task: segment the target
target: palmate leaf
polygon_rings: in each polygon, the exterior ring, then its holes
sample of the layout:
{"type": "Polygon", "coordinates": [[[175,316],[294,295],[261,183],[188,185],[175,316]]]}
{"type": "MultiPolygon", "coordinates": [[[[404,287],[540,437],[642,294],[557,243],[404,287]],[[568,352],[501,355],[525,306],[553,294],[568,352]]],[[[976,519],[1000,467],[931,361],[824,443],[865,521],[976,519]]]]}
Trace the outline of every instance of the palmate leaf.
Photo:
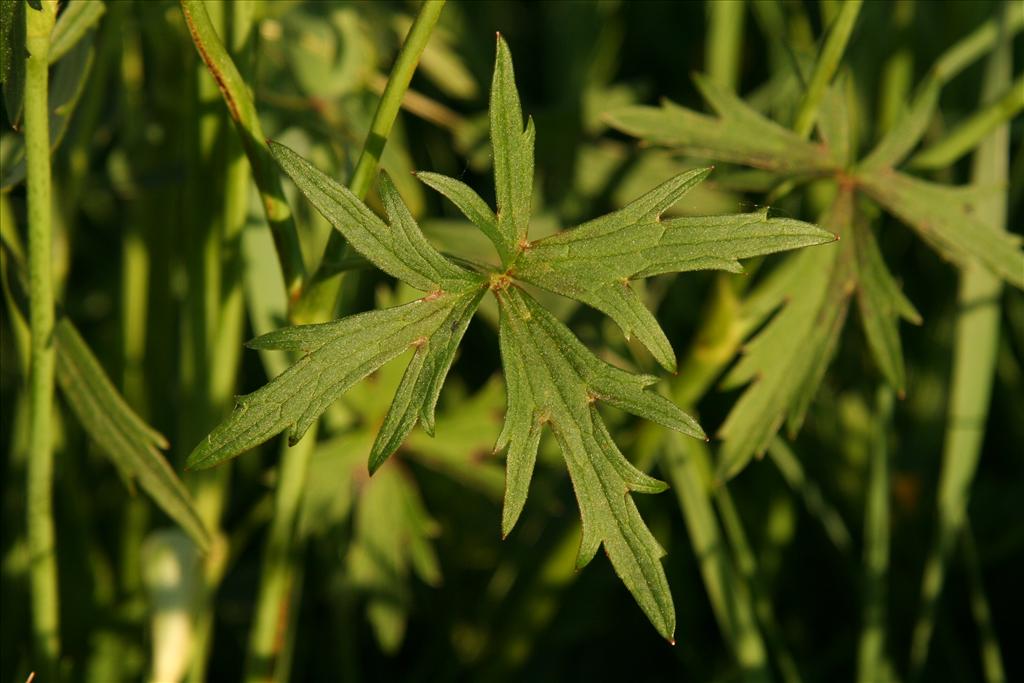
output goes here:
{"type": "MultiPolygon", "coordinates": [[[[371,449],[369,468],[373,472],[401,445],[418,421],[431,433],[434,407],[460,340],[483,295],[490,289],[500,303],[499,334],[508,395],[506,418],[496,449],[507,448],[503,534],[509,534],[524,506],[544,424],[550,427],[562,449],[575,489],[584,528],[577,564],[583,567],[603,544],[615,569],[660,633],[671,640],[675,622],[671,595],[659,560],[663,552],[635,508],[629,492],[659,492],[665,485],[632,467],[615,445],[594,404],[599,400],[691,436],[705,437],[697,423],[668,400],[644,389],[656,379],[619,370],[599,360],[561,323],[518,285],[526,282],[589,304],[611,316],[626,332],[638,335],[665,367],[674,367],[674,353],[655,319],[629,287],[630,280],[664,273],[711,268],[740,271],[738,259],[835,240],[834,235],[800,221],[768,218],[766,212],[708,218],[662,220],[660,215],[709,173],[706,169],[684,172],[618,211],[560,234],[530,243],[534,130],[532,119],[524,126],[509,50],[499,35],[490,102],[490,117],[497,211],[461,181],[430,173],[417,174],[421,180],[449,198],[493,243],[502,263],[499,269],[473,263],[479,275],[445,258],[427,242],[385,174],[379,188],[390,223],[383,222],[350,192],[283,145],[270,143],[271,151],[298,188],[361,255],[397,279],[428,293],[418,301],[329,323],[283,329],[250,341],[251,348],[289,350],[302,356],[295,364],[258,391],[240,398],[233,414],[198,445],[188,461],[191,467],[209,467],[287,430],[293,444],[336,398],[369,373],[408,350],[414,351],[371,449]]],[[[811,166],[824,162],[813,149],[811,166]]]]}
{"type": "Polygon", "coordinates": [[[428,294],[421,299],[405,305],[352,316],[334,322],[286,328],[262,336],[248,343],[251,348],[286,350],[303,354],[301,359],[261,389],[237,400],[234,412],[194,449],[186,464],[192,468],[206,468],[244,452],[286,430],[291,444],[296,443],[319,416],[351,386],[411,347],[417,348],[373,449],[370,466],[374,469],[397,448],[419,420],[432,429],[434,406],[462,335],[485,290],[485,279],[448,261],[427,242],[386,174],[381,175],[380,190],[390,221],[390,226],[378,218],[356,196],[284,146],[272,142],[271,151],[310,201],[364,256],[385,271],[428,294]]]}

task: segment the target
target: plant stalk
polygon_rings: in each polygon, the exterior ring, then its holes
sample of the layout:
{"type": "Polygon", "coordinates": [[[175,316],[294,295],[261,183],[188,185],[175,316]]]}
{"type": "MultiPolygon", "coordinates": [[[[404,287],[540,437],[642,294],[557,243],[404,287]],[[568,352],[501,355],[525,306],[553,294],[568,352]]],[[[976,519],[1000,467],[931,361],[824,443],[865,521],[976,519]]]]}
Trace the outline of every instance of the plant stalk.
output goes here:
{"type": "MultiPolygon", "coordinates": [[[[349,188],[359,199],[364,199],[372,186],[384,148],[421,55],[440,16],[445,0],[425,0],[411,27],[393,67],[375,113],[366,139],[349,184],[349,188]]],[[[298,324],[322,322],[333,314],[340,293],[342,276],[335,265],[346,257],[347,244],[339,232],[332,229],[319,266],[291,310],[291,319],[298,324]]]]}
{"type": "MultiPolygon", "coordinates": [[[[921,606],[913,635],[910,660],[911,678],[919,677],[926,663],[938,604],[945,579],[946,567],[966,524],[968,502],[984,439],[998,348],[1002,281],[978,262],[969,262],[962,268],[959,291],[959,308],[954,341],[952,380],[937,504],[937,526],[934,541],[925,563],[921,592],[921,606]]],[[[1004,123],[988,137],[975,154],[972,167],[972,181],[977,185],[1006,187],[1009,171],[1009,125],[1004,123]]],[[[1012,76],[1012,57],[1013,13],[1024,14],[1014,3],[1007,3],[1003,17],[1002,42],[989,59],[982,91],[982,104],[992,101],[1007,87],[1012,76]]],[[[976,215],[994,228],[1005,229],[1007,218],[1006,191],[978,204],[976,215]]]]}
{"type": "Polygon", "coordinates": [[[219,87],[249,159],[265,213],[273,235],[289,295],[296,295],[301,286],[305,271],[298,235],[291,210],[283,192],[278,168],[268,148],[253,100],[246,83],[218,35],[208,14],[203,0],[181,0],[182,12],[194,43],[200,56],[219,87]]]}
{"type": "Polygon", "coordinates": [[[57,0],[44,0],[39,10],[25,6],[27,59],[26,64],[24,107],[27,183],[31,346],[29,379],[30,401],[30,430],[27,466],[27,535],[29,549],[33,639],[40,673],[45,680],[55,680],[59,674],[58,663],[60,655],[59,604],[53,510],[53,417],[55,366],[54,334],[55,318],[52,253],[52,211],[48,97],[49,44],[57,9],[57,0]]]}
{"type": "Polygon", "coordinates": [[[842,5],[838,15],[830,30],[794,119],[794,131],[804,139],[809,136],[816,120],[820,103],[839,66],[862,5],[862,0],[846,0],[842,5]]]}

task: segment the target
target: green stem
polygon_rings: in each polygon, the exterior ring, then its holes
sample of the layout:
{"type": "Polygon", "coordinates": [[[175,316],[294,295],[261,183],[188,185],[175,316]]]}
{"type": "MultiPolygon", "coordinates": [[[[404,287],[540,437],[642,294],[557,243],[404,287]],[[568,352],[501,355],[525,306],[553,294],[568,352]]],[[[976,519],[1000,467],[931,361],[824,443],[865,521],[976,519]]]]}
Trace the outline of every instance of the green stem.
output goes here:
{"type": "Polygon", "coordinates": [[[708,15],[708,34],[706,42],[705,61],[707,71],[712,82],[732,92],[738,92],[740,61],[742,55],[745,3],[741,0],[723,2],[719,0],[711,0],[705,4],[708,15]]]}
{"type": "MultiPolygon", "coordinates": [[[[445,0],[426,0],[412,25],[394,65],[374,116],[361,153],[349,184],[349,189],[361,199],[365,198],[373,184],[382,153],[421,55],[444,6],[445,0]]],[[[341,274],[335,266],[346,257],[347,246],[340,233],[332,230],[319,266],[293,308],[291,316],[295,323],[314,323],[329,319],[334,311],[341,288],[341,274]]]]}
{"type": "Polygon", "coordinates": [[[250,636],[245,680],[250,683],[287,680],[288,674],[279,661],[287,639],[287,627],[291,622],[290,611],[296,608],[295,592],[297,569],[304,544],[297,540],[297,523],[308,464],[316,445],[318,423],[314,423],[302,440],[293,447],[284,446],[275,493],[274,511],[264,556],[253,624],[250,636]]]}
{"type": "Polygon", "coordinates": [[[305,272],[298,235],[290,207],[284,195],[277,165],[269,151],[252,97],[243,78],[217,34],[208,14],[203,0],[181,0],[182,13],[199,54],[219,87],[249,159],[265,213],[272,232],[289,293],[293,295],[299,291],[305,272]]]}
{"type": "Polygon", "coordinates": [[[898,0],[892,7],[892,22],[896,31],[896,40],[897,48],[886,61],[882,72],[877,121],[877,133],[881,135],[889,131],[897,120],[900,113],[906,105],[913,78],[914,55],[911,46],[909,31],[913,21],[915,10],[914,0],[898,0]]]}
{"type": "Polygon", "coordinates": [[[30,558],[30,580],[34,645],[42,677],[46,680],[56,680],[60,655],[59,606],[52,497],[53,471],[52,414],[54,398],[55,359],[53,340],[55,317],[52,264],[51,181],[48,100],[48,52],[57,9],[57,0],[44,0],[40,10],[25,7],[27,53],[24,104],[24,121],[27,162],[27,182],[31,345],[29,383],[31,413],[27,476],[27,533],[30,558]]]}
{"type": "MultiPolygon", "coordinates": [[[[968,262],[962,268],[959,292],[959,311],[956,326],[950,397],[937,504],[938,523],[934,542],[925,563],[921,593],[921,605],[911,647],[911,677],[919,676],[926,662],[938,603],[944,583],[947,563],[965,526],[968,501],[984,438],[999,341],[1001,280],[978,262],[968,262]]],[[[1004,123],[980,146],[973,159],[972,180],[975,184],[1006,187],[1009,166],[1009,125],[1004,123]]],[[[1012,72],[1012,54],[1013,14],[1024,14],[1024,8],[1008,2],[1004,15],[1004,31],[1001,45],[989,58],[982,94],[982,103],[990,101],[1008,86],[1012,72]]],[[[1005,229],[1007,218],[1006,192],[1001,192],[978,204],[975,215],[994,228],[1005,229]]]]}
{"type": "Polygon", "coordinates": [[[835,21],[831,28],[821,53],[817,61],[806,91],[795,116],[793,130],[802,137],[808,137],[816,120],[820,103],[830,82],[838,68],[860,11],[862,0],[845,0],[835,21]]]}
{"type": "Polygon", "coordinates": [[[970,526],[966,524],[962,538],[962,546],[970,595],[971,610],[977,624],[982,667],[986,683],[1004,683],[1008,680],[1003,663],[1003,658],[992,618],[990,604],[984,589],[984,583],[976,546],[970,526]]]}
{"type": "Polygon", "coordinates": [[[1024,75],[1011,84],[1002,96],[975,112],[940,140],[915,155],[908,163],[910,167],[923,170],[938,170],[951,165],[976,146],[995,129],[1013,119],[1020,111],[1024,110],[1024,75]]]}
{"type": "Polygon", "coordinates": [[[893,398],[890,388],[883,388],[878,391],[878,411],[875,438],[870,456],[870,468],[865,509],[864,568],[863,584],[864,588],[863,623],[859,646],[857,681],[861,683],[872,683],[883,679],[882,675],[885,651],[886,578],[889,570],[890,538],[889,471],[887,441],[893,398]]]}
{"type": "Polygon", "coordinates": [[[711,475],[710,456],[706,445],[672,432],[664,441],[661,465],[677,496],[713,611],[723,635],[744,674],[744,679],[750,681],[767,681],[771,678],[765,646],[756,622],[750,587],[740,574],[722,534],[711,500],[711,475]]]}

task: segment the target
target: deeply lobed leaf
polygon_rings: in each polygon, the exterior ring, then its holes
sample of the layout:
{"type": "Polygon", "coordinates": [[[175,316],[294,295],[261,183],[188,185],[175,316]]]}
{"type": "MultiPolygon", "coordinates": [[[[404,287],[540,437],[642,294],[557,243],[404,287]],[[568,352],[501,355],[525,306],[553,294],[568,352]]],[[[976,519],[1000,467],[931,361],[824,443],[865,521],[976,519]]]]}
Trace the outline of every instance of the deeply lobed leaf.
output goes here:
{"type": "MultiPolygon", "coordinates": [[[[787,418],[791,432],[796,432],[835,350],[855,284],[855,273],[849,249],[845,240],[841,249],[806,250],[785,264],[773,293],[776,305],[783,308],[746,347],[744,356],[723,381],[730,386],[753,382],[732,409],[718,435],[724,440],[720,454],[718,476],[726,479],[738,473],[753,456],[763,454],[787,418]]],[[[853,199],[850,192],[842,192],[822,223],[847,233],[853,217],[853,199]]]]}

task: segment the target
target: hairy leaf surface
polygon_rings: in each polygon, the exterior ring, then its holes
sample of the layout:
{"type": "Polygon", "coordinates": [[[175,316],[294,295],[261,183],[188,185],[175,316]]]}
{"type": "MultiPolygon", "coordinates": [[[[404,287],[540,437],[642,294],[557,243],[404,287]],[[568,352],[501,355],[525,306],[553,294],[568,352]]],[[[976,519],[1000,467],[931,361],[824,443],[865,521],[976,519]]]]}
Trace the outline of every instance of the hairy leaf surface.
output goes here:
{"type": "Polygon", "coordinates": [[[517,278],[591,305],[612,317],[628,337],[633,334],[652,351],[655,357],[666,369],[675,370],[675,354],[653,316],[630,287],[629,281],[664,273],[708,269],[720,269],[735,272],[742,270],[738,259],[834,241],[835,235],[803,222],[789,219],[768,219],[767,210],[747,214],[707,217],[687,217],[663,220],[661,214],[678,201],[683,194],[706,177],[711,169],[698,169],[677,176],[618,211],[531,244],[518,260],[514,273],[517,278]]]}

